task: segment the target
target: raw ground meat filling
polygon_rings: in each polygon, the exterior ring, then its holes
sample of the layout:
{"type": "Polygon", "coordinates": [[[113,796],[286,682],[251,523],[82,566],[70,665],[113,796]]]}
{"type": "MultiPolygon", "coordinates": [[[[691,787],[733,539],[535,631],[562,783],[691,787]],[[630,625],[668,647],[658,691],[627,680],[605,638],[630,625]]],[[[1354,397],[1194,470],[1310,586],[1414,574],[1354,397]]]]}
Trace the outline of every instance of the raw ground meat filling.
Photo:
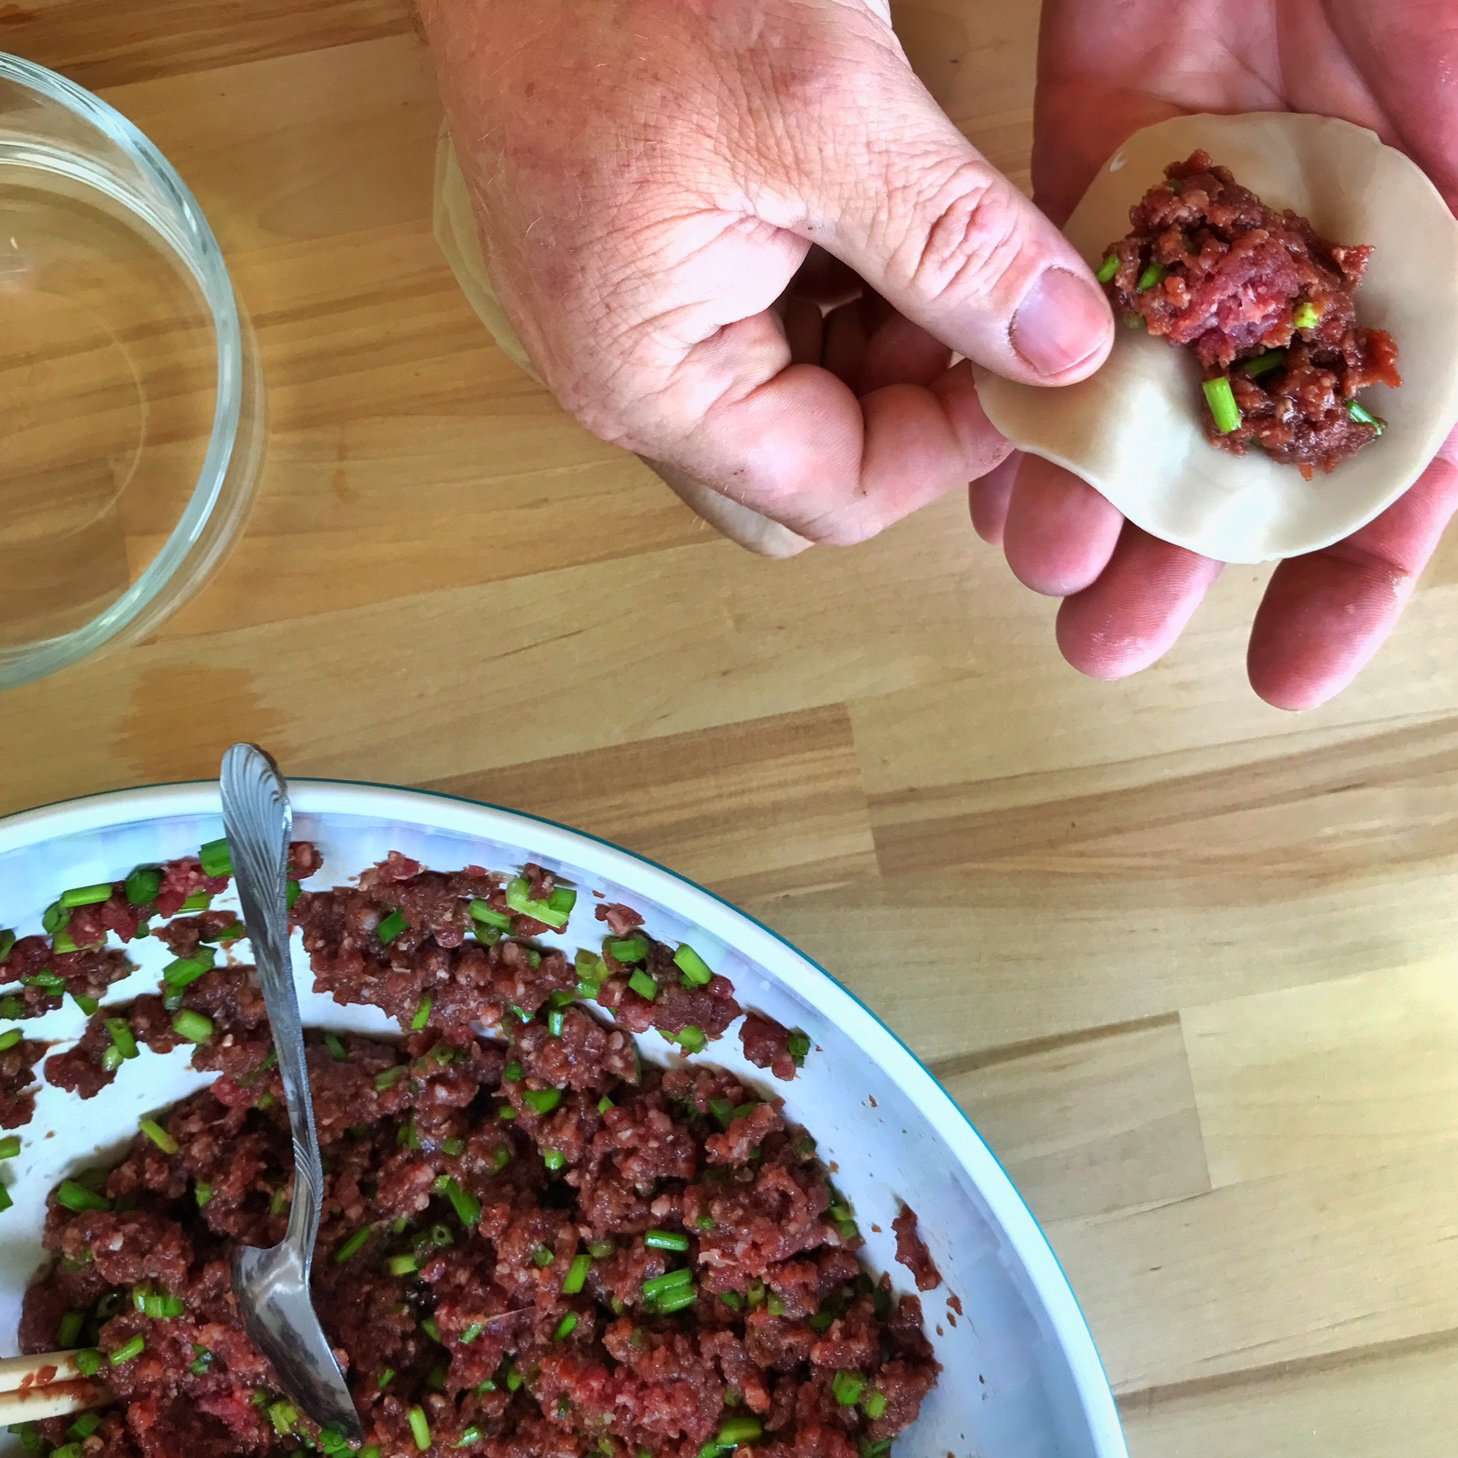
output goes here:
{"type": "Polygon", "coordinates": [[[1242,455],[1252,444],[1310,478],[1316,467],[1327,472],[1379,437],[1386,425],[1357,399],[1363,388],[1378,383],[1398,388],[1397,347],[1389,333],[1357,325],[1354,296],[1370,260],[1371,247],[1329,243],[1296,213],[1273,211],[1201,150],[1165,168],[1165,181],[1151,188],[1130,212],[1131,233],[1110,246],[1097,273],[1125,322],[1193,351],[1205,382],[1207,436],[1219,448],[1242,455]]]}
{"type": "MultiPolygon", "coordinates": [[[[404,1043],[311,1031],[307,1048],[327,1183],[313,1290],[366,1426],[365,1454],[541,1458],[880,1458],[914,1418],[938,1374],[918,1303],[863,1269],[859,1229],[804,1131],[785,1121],[782,1104],[707,1063],[662,1070],[640,1063],[631,1034],[655,1026],[693,1051],[725,1031],[740,1011],[728,981],[647,935],[626,907],[606,906],[604,952],[566,956],[529,943],[553,915],[554,878],[533,866],[509,885],[478,867],[440,874],[394,855],[348,889],[299,894],[294,909],[319,987],[343,1002],[374,1002],[407,1026],[404,1043]],[[482,1039],[474,1023],[500,1024],[501,1040],[482,1039]]],[[[98,1412],[85,1457],[160,1458],[358,1452],[299,1415],[241,1329],[228,1280],[229,1247],[280,1240],[291,1201],[291,1142],[264,1009],[230,915],[194,905],[196,865],[161,870],[176,919],[154,930],[176,956],[158,994],[94,1012],[79,1043],[46,1063],[49,1079],[90,1097],[142,1046],[163,1052],[190,1037],[195,1066],[220,1073],[212,1086],[145,1124],[115,1169],[79,1174],[51,1194],[44,1243],[55,1259],[26,1293],[21,1339],[27,1352],[74,1344],[94,1352],[121,1405],[98,1412]]],[[[810,1040],[754,1014],[742,1033],[751,1060],[791,1077],[810,1040]]],[[[18,1042],[0,1056],[0,1089],[16,1082],[42,1045],[18,1042]]],[[[66,1444],[69,1418],[37,1425],[43,1444],[66,1444]]]]}

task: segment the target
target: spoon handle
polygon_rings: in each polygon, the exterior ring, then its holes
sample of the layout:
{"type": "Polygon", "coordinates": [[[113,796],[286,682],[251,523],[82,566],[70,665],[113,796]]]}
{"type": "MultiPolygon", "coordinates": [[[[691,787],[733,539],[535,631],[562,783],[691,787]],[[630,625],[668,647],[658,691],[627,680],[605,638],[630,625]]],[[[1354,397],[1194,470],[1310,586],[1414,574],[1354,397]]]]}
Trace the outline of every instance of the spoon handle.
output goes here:
{"type": "Polygon", "coordinates": [[[290,960],[286,903],[287,861],[293,818],[285,782],[271,758],[259,747],[241,742],[230,747],[223,757],[220,780],[224,824],[231,851],[235,878],[272,1032],[293,1140],[295,1183],[286,1239],[298,1251],[307,1278],[319,1229],[323,1178],[297,995],[290,960]]]}

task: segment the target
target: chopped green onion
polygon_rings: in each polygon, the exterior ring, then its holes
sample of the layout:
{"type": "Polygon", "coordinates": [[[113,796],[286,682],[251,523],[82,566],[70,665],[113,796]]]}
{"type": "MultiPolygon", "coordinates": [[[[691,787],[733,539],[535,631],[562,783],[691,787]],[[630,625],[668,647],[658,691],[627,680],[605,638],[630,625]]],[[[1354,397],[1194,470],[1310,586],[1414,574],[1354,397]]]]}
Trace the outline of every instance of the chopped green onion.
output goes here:
{"type": "Polygon", "coordinates": [[[1348,402],[1346,407],[1350,418],[1355,422],[1371,427],[1378,436],[1384,433],[1387,423],[1384,419],[1368,411],[1355,399],[1348,402]]]}
{"type": "Polygon", "coordinates": [[[201,868],[204,874],[211,878],[232,876],[233,866],[230,846],[225,837],[204,844],[200,847],[199,856],[201,868]]]}
{"type": "Polygon", "coordinates": [[[118,1071],[125,1060],[119,1048],[113,1045],[104,1049],[101,1058],[101,1067],[104,1072],[112,1074],[118,1071]]]}
{"type": "Polygon", "coordinates": [[[1272,349],[1243,363],[1239,368],[1247,378],[1256,379],[1281,367],[1285,363],[1287,351],[1283,349],[1272,349]]]}
{"type": "Polygon", "coordinates": [[[493,908],[484,900],[478,898],[472,900],[469,907],[470,914],[473,919],[495,929],[504,931],[510,929],[511,923],[510,915],[493,908]]]}
{"type": "Polygon", "coordinates": [[[865,1388],[865,1381],[859,1374],[841,1369],[835,1373],[831,1385],[832,1393],[840,1406],[854,1406],[859,1401],[865,1388]]]}
{"type": "Polygon", "coordinates": [[[71,996],[83,1013],[89,1017],[97,1012],[100,1006],[99,1000],[94,997],[84,994],[73,993],[71,996]]]}
{"type": "Polygon", "coordinates": [[[418,1450],[422,1452],[427,1451],[431,1445],[431,1431],[425,1412],[420,1406],[413,1406],[409,1408],[407,1416],[410,1429],[418,1450]]]}
{"type": "Polygon", "coordinates": [[[524,1077],[523,1065],[518,1061],[513,1060],[505,1065],[502,1076],[504,1081],[514,1082],[519,1081],[524,1077]]]}
{"type": "Polygon", "coordinates": [[[604,1095],[599,1100],[596,1107],[600,1115],[604,1115],[615,1106],[612,1100],[608,1096],[604,1095]]]}
{"type": "Polygon", "coordinates": [[[677,1252],[686,1252],[690,1247],[690,1239],[687,1234],[660,1229],[651,1229],[644,1234],[643,1243],[649,1248],[677,1252]]]}
{"type": "Polygon", "coordinates": [[[787,1048],[797,1068],[803,1065],[811,1050],[812,1043],[810,1037],[802,1031],[796,1030],[791,1032],[787,1040],[787,1048]]]}
{"type": "Polygon", "coordinates": [[[286,907],[291,911],[302,893],[301,883],[295,879],[289,879],[286,884],[286,907]]]}
{"type": "Polygon", "coordinates": [[[428,992],[422,998],[410,1021],[409,1027],[413,1031],[422,1031],[428,1024],[434,1001],[428,992]]]}
{"type": "Polygon", "coordinates": [[[443,1339],[438,1325],[433,1316],[428,1316],[420,1321],[420,1329],[432,1340],[438,1343],[442,1343],[443,1339]]]}
{"type": "Polygon", "coordinates": [[[652,1306],[653,1314],[669,1315],[693,1305],[698,1299],[698,1288],[691,1284],[685,1284],[670,1290],[658,1297],[652,1306]]]}
{"type": "Polygon", "coordinates": [[[707,1037],[702,1028],[695,1025],[687,1025],[676,1034],[671,1036],[673,1040],[688,1053],[696,1053],[702,1051],[707,1042],[707,1037]]]}
{"type": "Polygon", "coordinates": [[[82,1311],[71,1310],[64,1313],[58,1325],[57,1343],[59,1348],[69,1348],[75,1345],[81,1334],[85,1321],[85,1315],[82,1311]]]}
{"type": "Polygon", "coordinates": [[[465,1427],[455,1445],[458,1448],[472,1446],[483,1441],[483,1433],[479,1426],[473,1424],[465,1427]]]}
{"type": "Polygon", "coordinates": [[[26,1017],[26,1009],[24,1004],[18,996],[8,995],[0,999],[0,1018],[13,1019],[26,1017]]]}
{"type": "Polygon", "coordinates": [[[333,1258],[336,1264],[346,1263],[362,1250],[372,1237],[373,1231],[371,1227],[366,1226],[350,1235],[335,1251],[333,1258]]]}
{"type": "Polygon", "coordinates": [[[332,1058],[338,1062],[348,1061],[349,1054],[343,1042],[338,1035],[332,1032],[325,1032],[323,1039],[326,1048],[332,1058]]]}
{"type": "Polygon", "coordinates": [[[768,1314],[773,1317],[781,1317],[785,1315],[786,1308],[782,1299],[778,1296],[772,1293],[767,1296],[766,1309],[768,1314]]]}
{"type": "Polygon", "coordinates": [[[546,1169],[553,1173],[561,1171],[565,1167],[567,1162],[564,1154],[557,1150],[545,1150],[543,1154],[543,1162],[546,1169]]]}
{"type": "Polygon", "coordinates": [[[446,1196],[462,1225],[468,1229],[474,1228],[480,1222],[481,1212],[480,1201],[469,1191],[465,1189],[451,1176],[440,1176],[434,1183],[435,1192],[446,1196]]]}
{"type": "Polygon", "coordinates": [[[389,1257],[387,1268],[391,1275],[400,1276],[416,1273],[419,1268],[417,1257],[408,1253],[389,1257]]]}
{"type": "Polygon", "coordinates": [[[542,1115],[549,1114],[559,1106],[562,1098],[562,1090],[555,1088],[539,1090],[526,1089],[522,1093],[522,1101],[537,1114],[542,1115]]]}
{"type": "Polygon", "coordinates": [[[58,903],[64,908],[72,909],[105,902],[110,899],[113,889],[111,883],[72,888],[62,892],[58,903]]]}
{"type": "Polygon", "coordinates": [[[1119,259],[1116,253],[1110,253],[1103,260],[1096,272],[1096,277],[1100,283],[1108,283],[1113,279],[1119,268],[1119,259]]]}
{"type": "Polygon", "coordinates": [[[0,1052],[5,1052],[16,1046],[22,1041],[23,1033],[19,1028],[11,1028],[0,1034],[0,1052]]]}
{"type": "MultiPolygon", "coordinates": [[[[562,930],[567,924],[571,910],[576,898],[576,892],[571,892],[571,899],[563,910],[550,900],[538,900],[531,898],[529,884],[525,877],[517,877],[510,882],[506,891],[507,905],[512,911],[540,922],[556,930],[562,930]]],[[[555,890],[551,895],[556,896],[555,890]]]]}
{"type": "Polygon", "coordinates": [[[468,1345],[473,1343],[485,1332],[485,1323],[479,1322],[472,1322],[461,1331],[459,1338],[461,1344],[468,1345]]]}
{"type": "Polygon", "coordinates": [[[65,983],[61,977],[49,969],[44,969],[21,980],[25,985],[38,988],[52,995],[59,995],[65,991],[65,983]]]}
{"type": "Polygon", "coordinates": [[[179,912],[202,912],[210,909],[212,898],[210,893],[203,891],[198,891],[188,896],[180,906],[179,912]]]}
{"type": "Polygon", "coordinates": [[[212,1199],[214,1191],[211,1182],[199,1180],[194,1185],[194,1196],[195,1202],[199,1209],[204,1208],[212,1199]]]}
{"type": "Polygon", "coordinates": [[[210,950],[205,957],[200,953],[195,953],[189,957],[176,959],[164,967],[162,980],[168,991],[181,992],[198,980],[213,968],[212,955],[210,950]]]}
{"type": "Polygon", "coordinates": [[[619,964],[628,965],[641,962],[648,956],[649,946],[647,938],[639,933],[627,938],[610,940],[606,944],[606,950],[619,964]]]}
{"type": "Polygon", "coordinates": [[[554,911],[561,913],[569,913],[575,906],[578,894],[576,890],[566,886],[558,885],[549,893],[548,904],[554,911]]]}
{"type": "Polygon", "coordinates": [[[515,1121],[518,1117],[516,1109],[509,1105],[505,1104],[497,1109],[497,1118],[502,1121],[515,1121]]]}
{"type": "Polygon", "coordinates": [[[109,1211],[112,1207],[111,1201],[75,1180],[67,1179],[62,1182],[56,1192],[56,1202],[68,1209],[78,1213],[86,1211],[109,1211]]]}
{"type": "Polygon", "coordinates": [[[64,1444],[49,1450],[50,1458],[85,1458],[85,1451],[80,1442],[64,1444]]]}
{"type": "Polygon", "coordinates": [[[377,1379],[377,1385],[378,1389],[383,1390],[387,1388],[393,1380],[396,1374],[395,1369],[388,1366],[381,1370],[377,1379]]]}
{"type": "Polygon", "coordinates": [[[686,943],[680,946],[674,955],[673,961],[683,974],[683,981],[686,986],[707,986],[712,980],[714,974],[696,950],[686,943]]]}
{"type": "Polygon", "coordinates": [[[448,1157],[457,1158],[464,1153],[466,1146],[465,1140],[459,1137],[451,1136],[441,1142],[441,1149],[448,1157]]]}
{"type": "Polygon", "coordinates": [[[591,1266],[591,1257],[585,1253],[575,1256],[561,1285],[561,1292],[565,1295],[574,1295],[583,1291],[591,1266]]]}
{"type": "Polygon", "coordinates": [[[547,1017],[547,1028],[550,1036],[557,1038],[562,1036],[565,1016],[563,1010],[555,1008],[549,1011],[547,1017]]]}
{"type": "Polygon", "coordinates": [[[172,1020],[172,1027],[184,1040],[199,1044],[205,1044],[211,1041],[215,1029],[213,1021],[205,1015],[189,1009],[184,1009],[175,1014],[172,1020]]]}
{"type": "Polygon", "coordinates": [[[0,1138],[0,1160],[10,1159],[18,1156],[21,1151],[22,1145],[21,1136],[14,1134],[0,1138]]]}
{"type": "Polygon", "coordinates": [[[1166,277],[1167,269],[1158,263],[1151,262],[1141,273],[1136,285],[1136,291],[1145,292],[1159,284],[1166,277]]]}
{"type": "Polygon", "coordinates": [[[163,882],[163,874],[158,868],[140,867],[131,872],[125,880],[123,889],[126,899],[132,906],[141,907],[147,906],[155,902],[163,882]]]}
{"type": "Polygon", "coordinates": [[[553,1339],[557,1341],[565,1340],[576,1328],[579,1323],[579,1315],[574,1312],[568,1312],[561,1320],[555,1329],[553,1339]]]}
{"type": "Polygon", "coordinates": [[[717,1444],[729,1450],[762,1437],[763,1427],[760,1419],[752,1415],[745,1414],[736,1416],[726,1421],[717,1432],[715,1440],[717,1444]]]}
{"type": "Polygon", "coordinates": [[[544,1245],[539,1245],[532,1251],[532,1259],[535,1265],[543,1269],[552,1264],[555,1259],[554,1252],[548,1247],[544,1245]]]}
{"type": "Polygon", "coordinates": [[[93,1347],[76,1352],[73,1356],[72,1362],[81,1376],[90,1378],[99,1372],[104,1360],[101,1352],[93,1347]]]}
{"type": "Polygon", "coordinates": [[[863,1440],[860,1451],[861,1458],[887,1458],[891,1451],[893,1439],[884,1438],[875,1441],[863,1440]]]}
{"type": "Polygon", "coordinates": [[[586,1251],[591,1259],[604,1259],[613,1255],[616,1249],[615,1243],[609,1239],[589,1241],[586,1251]]]}
{"type": "Polygon", "coordinates": [[[405,1065],[401,1064],[384,1069],[376,1075],[373,1082],[376,1090],[383,1092],[394,1086],[405,1074],[407,1070],[405,1065]]]}
{"type": "Polygon", "coordinates": [[[514,1002],[507,1005],[515,1017],[524,1024],[528,1023],[532,1021],[533,1014],[527,1011],[522,1007],[514,1002]]]}
{"type": "Polygon", "coordinates": [[[108,1355],[108,1360],[111,1366],[115,1367],[120,1366],[132,1360],[141,1354],[145,1349],[145,1339],[140,1335],[134,1335],[120,1347],[108,1355]]]}
{"type": "Polygon", "coordinates": [[[383,944],[388,945],[409,928],[409,923],[401,911],[396,908],[379,921],[375,929],[378,940],[383,944]]]}
{"type": "Polygon", "coordinates": [[[643,969],[639,968],[633,972],[628,981],[628,986],[641,997],[648,1001],[656,1000],[658,985],[655,979],[643,969]]]}
{"type": "Polygon", "coordinates": [[[164,1154],[171,1155],[178,1153],[179,1147],[176,1141],[164,1127],[154,1119],[144,1117],[139,1120],[139,1128],[164,1154]]]}
{"type": "Polygon", "coordinates": [[[241,922],[237,922],[214,934],[201,938],[205,942],[214,940],[220,943],[230,943],[244,938],[248,935],[245,925],[241,922]]]}
{"type": "Polygon", "coordinates": [[[655,1301],[665,1293],[681,1287],[693,1284],[693,1272],[691,1268],[685,1267],[668,1271],[664,1274],[646,1279],[642,1284],[642,1295],[646,1300],[655,1301]]]}
{"type": "Polygon", "coordinates": [[[727,1099],[719,1098],[711,1098],[708,1102],[709,1111],[721,1128],[727,1129],[734,1119],[734,1107],[727,1099]]]}
{"type": "Polygon", "coordinates": [[[43,913],[42,920],[43,930],[48,934],[53,934],[58,931],[70,921],[70,910],[57,901],[50,904],[43,913]]]}
{"type": "Polygon", "coordinates": [[[887,1399],[884,1393],[873,1391],[862,1399],[861,1408],[872,1421],[879,1420],[884,1414],[887,1407],[887,1399]]]}
{"type": "Polygon", "coordinates": [[[133,1032],[127,1020],[118,1017],[105,1019],[104,1024],[112,1043],[124,1059],[132,1059],[138,1056],[138,1046],[133,1032]]]}
{"type": "Polygon", "coordinates": [[[1313,301],[1306,300],[1296,306],[1293,312],[1292,323],[1294,329],[1300,330],[1311,329],[1320,321],[1321,311],[1313,301]]]}
{"type": "Polygon", "coordinates": [[[4,963],[8,958],[16,942],[16,935],[13,929],[5,928],[0,928],[0,963],[4,963]]]}
{"type": "Polygon", "coordinates": [[[267,1408],[267,1414],[278,1435],[285,1436],[293,1432],[299,1417],[298,1411],[291,1403],[281,1399],[271,1403],[267,1408]]]}
{"type": "Polygon", "coordinates": [[[1217,431],[1222,434],[1230,433],[1239,427],[1241,420],[1241,413],[1235,400],[1229,377],[1218,376],[1204,382],[1202,387],[1217,431]]]}
{"type": "Polygon", "coordinates": [[[74,953],[81,949],[67,928],[63,928],[54,935],[52,942],[52,950],[59,955],[74,953]]]}
{"type": "Polygon", "coordinates": [[[189,1369],[193,1376],[203,1376],[211,1366],[214,1360],[214,1354],[205,1347],[197,1344],[193,1344],[194,1359],[190,1365],[189,1369]]]}

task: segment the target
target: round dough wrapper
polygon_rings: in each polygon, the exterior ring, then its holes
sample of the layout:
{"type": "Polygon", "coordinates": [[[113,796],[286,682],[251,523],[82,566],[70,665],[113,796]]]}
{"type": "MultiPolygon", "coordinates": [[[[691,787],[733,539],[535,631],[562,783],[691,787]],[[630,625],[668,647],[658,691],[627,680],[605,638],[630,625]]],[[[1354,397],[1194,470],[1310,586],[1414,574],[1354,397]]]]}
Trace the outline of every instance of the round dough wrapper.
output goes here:
{"type": "Polygon", "coordinates": [[[1370,387],[1362,402],[1389,422],[1387,433],[1328,474],[1317,471],[1308,483],[1294,466],[1276,464],[1256,448],[1241,457],[1214,448],[1205,437],[1198,367],[1190,351],[1121,326],[1110,359],[1092,378],[1067,388],[1043,389],[1008,382],[978,370],[979,392],[988,417],[1017,446],[1063,465],[1090,483],[1137,525],[1157,537],[1221,561],[1251,563],[1303,554],[1339,541],[1380,513],[1414,483],[1458,418],[1458,223],[1432,183],[1414,163],[1367,130],[1336,119],[1289,113],[1178,116],[1135,133],[1104,165],[1066,224],[1066,235],[1095,265],[1108,244],[1129,232],[1129,208],[1163,176],[1163,167],[1201,147],[1272,208],[1294,210],[1334,243],[1375,245],[1369,270],[1355,297],[1359,323],[1388,330],[1397,341],[1403,388],[1370,387]]]}

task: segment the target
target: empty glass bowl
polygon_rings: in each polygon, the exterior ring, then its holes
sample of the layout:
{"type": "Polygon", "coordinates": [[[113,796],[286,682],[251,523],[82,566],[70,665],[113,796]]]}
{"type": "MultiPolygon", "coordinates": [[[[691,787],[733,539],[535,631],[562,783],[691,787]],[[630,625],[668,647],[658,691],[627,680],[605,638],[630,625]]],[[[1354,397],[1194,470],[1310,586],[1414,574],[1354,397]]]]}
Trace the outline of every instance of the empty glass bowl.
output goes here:
{"type": "Polygon", "coordinates": [[[249,334],[215,238],[191,192],[154,146],[114,109],[52,71],[0,53],[0,689],[75,662],[104,644],[148,630],[187,597],[215,566],[241,524],[258,471],[263,430],[262,394],[249,334]]]}

